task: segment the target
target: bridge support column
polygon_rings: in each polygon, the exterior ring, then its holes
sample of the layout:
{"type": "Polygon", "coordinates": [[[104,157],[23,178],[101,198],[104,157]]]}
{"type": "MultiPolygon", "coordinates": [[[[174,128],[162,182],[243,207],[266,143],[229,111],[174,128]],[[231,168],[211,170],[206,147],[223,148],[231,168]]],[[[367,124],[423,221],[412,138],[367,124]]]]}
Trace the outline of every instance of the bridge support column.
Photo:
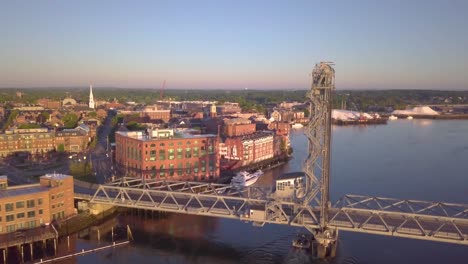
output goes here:
{"type": "Polygon", "coordinates": [[[338,230],[332,230],[328,229],[324,231],[319,231],[315,236],[315,251],[313,247],[312,252],[318,259],[334,258],[336,255],[338,239],[338,230]]]}

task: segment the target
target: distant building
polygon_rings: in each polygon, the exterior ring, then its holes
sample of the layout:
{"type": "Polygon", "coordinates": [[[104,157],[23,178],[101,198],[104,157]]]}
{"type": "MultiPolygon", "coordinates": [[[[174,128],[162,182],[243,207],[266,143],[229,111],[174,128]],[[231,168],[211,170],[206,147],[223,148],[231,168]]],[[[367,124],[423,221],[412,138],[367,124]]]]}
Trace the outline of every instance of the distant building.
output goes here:
{"type": "Polygon", "coordinates": [[[90,140],[90,135],[85,130],[83,125],[78,128],[72,129],[67,129],[60,131],[52,131],[45,128],[21,129],[15,129],[7,131],[3,134],[0,134],[0,158],[16,152],[28,152],[32,154],[41,154],[50,151],[63,149],[64,151],[71,152],[81,152],[85,150],[90,140]]]}
{"type": "Polygon", "coordinates": [[[196,135],[174,131],[173,129],[156,129],[158,130],[138,131],[117,131],[115,136],[116,140],[116,161],[120,170],[123,170],[127,175],[149,179],[185,180],[196,181],[200,181],[213,180],[219,176],[219,156],[217,155],[218,139],[216,135],[196,135]]]}
{"type": "Polygon", "coordinates": [[[59,109],[61,105],[61,103],[62,102],[49,99],[46,99],[42,98],[37,100],[37,104],[47,109],[59,109]]]}
{"type": "Polygon", "coordinates": [[[251,122],[250,120],[241,118],[235,118],[233,119],[226,119],[224,123],[224,135],[228,137],[231,137],[240,136],[252,134],[256,132],[256,125],[251,122]]]}
{"type": "Polygon", "coordinates": [[[216,106],[216,110],[218,115],[223,115],[236,113],[240,113],[242,110],[238,103],[225,102],[224,104],[216,106]]]}
{"type": "Polygon", "coordinates": [[[74,203],[73,176],[58,174],[48,174],[41,177],[39,184],[22,185],[10,187],[8,185],[6,176],[0,176],[0,233],[4,233],[13,232],[17,230],[37,227],[44,224],[49,224],[55,219],[63,219],[75,214],[74,203]]]}

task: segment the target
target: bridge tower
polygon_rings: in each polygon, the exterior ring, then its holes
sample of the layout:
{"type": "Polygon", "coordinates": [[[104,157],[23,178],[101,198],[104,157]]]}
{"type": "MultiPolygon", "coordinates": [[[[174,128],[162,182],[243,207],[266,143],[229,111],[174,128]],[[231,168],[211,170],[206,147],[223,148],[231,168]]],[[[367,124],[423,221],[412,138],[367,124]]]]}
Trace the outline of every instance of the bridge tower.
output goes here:
{"type": "Polygon", "coordinates": [[[330,62],[321,62],[316,65],[312,72],[312,79],[311,88],[307,95],[308,102],[310,103],[310,120],[304,131],[309,143],[309,154],[304,164],[303,168],[306,175],[306,191],[302,200],[305,206],[316,206],[320,208],[320,227],[315,233],[316,239],[319,243],[317,250],[317,254],[320,259],[329,256],[333,257],[336,246],[337,230],[328,230],[328,211],[331,206],[329,196],[331,157],[331,123],[332,101],[333,92],[335,88],[335,72],[330,62]]]}

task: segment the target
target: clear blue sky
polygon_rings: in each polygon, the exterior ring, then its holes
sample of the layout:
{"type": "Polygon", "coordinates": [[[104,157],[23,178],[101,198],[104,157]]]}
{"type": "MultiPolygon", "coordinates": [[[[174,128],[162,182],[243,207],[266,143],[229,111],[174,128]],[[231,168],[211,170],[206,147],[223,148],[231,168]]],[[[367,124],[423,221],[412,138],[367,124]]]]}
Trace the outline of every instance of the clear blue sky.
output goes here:
{"type": "Polygon", "coordinates": [[[324,60],[336,62],[337,89],[468,89],[468,0],[362,1],[358,0],[328,1],[254,1],[201,1],[24,1],[6,0],[0,2],[0,87],[87,86],[90,82],[97,86],[140,87],[159,87],[165,78],[168,88],[199,89],[303,89],[309,87],[309,73],[315,63],[324,60]]]}

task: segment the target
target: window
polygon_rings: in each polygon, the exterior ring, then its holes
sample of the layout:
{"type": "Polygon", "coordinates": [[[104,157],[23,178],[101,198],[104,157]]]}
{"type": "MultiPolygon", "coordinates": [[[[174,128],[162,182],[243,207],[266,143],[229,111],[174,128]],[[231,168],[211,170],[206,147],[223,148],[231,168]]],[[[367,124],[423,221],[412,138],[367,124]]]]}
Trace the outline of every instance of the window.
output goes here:
{"type": "Polygon", "coordinates": [[[28,218],[36,217],[35,216],[35,211],[29,211],[28,213],[27,211],[28,218]]]}
{"type": "Polygon", "coordinates": [[[215,170],[215,166],[214,163],[215,163],[213,159],[210,159],[209,162],[209,167],[210,171],[214,171],[215,170]]]}
{"type": "Polygon", "coordinates": [[[170,164],[169,167],[169,176],[171,176],[171,178],[174,174],[174,164],[170,164]]]}
{"type": "Polygon", "coordinates": [[[178,167],[177,174],[178,176],[182,176],[183,174],[183,164],[182,163],[178,163],[178,167]]]}
{"type": "Polygon", "coordinates": [[[13,211],[14,209],[14,204],[12,203],[9,203],[5,204],[5,211],[8,212],[13,211]]]}
{"type": "Polygon", "coordinates": [[[16,217],[18,219],[24,218],[25,217],[25,213],[18,213],[16,217]]]}
{"type": "Polygon", "coordinates": [[[168,152],[168,159],[170,160],[174,160],[175,156],[174,155],[174,149],[169,149],[168,152]]]}
{"type": "Polygon", "coordinates": [[[189,141],[186,142],[187,145],[191,145],[191,142],[189,141]]]}
{"type": "Polygon", "coordinates": [[[201,168],[202,172],[205,172],[206,170],[206,162],[207,161],[203,160],[201,162],[201,168]]]}
{"type": "Polygon", "coordinates": [[[177,157],[178,159],[182,159],[182,154],[183,156],[182,151],[183,151],[182,148],[178,148],[177,151],[177,157]]]}
{"type": "Polygon", "coordinates": [[[199,171],[199,166],[198,162],[194,162],[194,170],[193,168],[194,173],[198,173],[199,171]]]}
{"type": "Polygon", "coordinates": [[[151,150],[150,153],[150,160],[152,161],[156,160],[156,150],[151,150]]]}
{"type": "Polygon", "coordinates": [[[38,214],[42,215],[43,213],[43,209],[39,209],[38,214]]]}
{"type": "Polygon", "coordinates": [[[9,225],[6,227],[6,231],[8,232],[12,232],[15,231],[15,225],[13,224],[14,225],[9,225]]]}
{"type": "Polygon", "coordinates": [[[42,205],[43,204],[43,200],[44,199],[40,198],[38,200],[38,205],[42,205]]]}
{"type": "Polygon", "coordinates": [[[199,155],[199,148],[198,147],[194,147],[193,150],[193,157],[198,157],[199,155]]]}
{"type": "Polygon", "coordinates": [[[35,206],[35,200],[27,200],[27,208],[31,208],[35,206]]]}
{"type": "Polygon", "coordinates": [[[14,221],[14,215],[7,215],[6,218],[6,222],[9,222],[14,221]]]}
{"type": "Polygon", "coordinates": [[[17,201],[16,203],[16,207],[17,209],[22,208],[24,208],[25,204],[25,202],[23,201],[17,201]]]}
{"type": "Polygon", "coordinates": [[[213,145],[209,145],[208,148],[208,152],[209,154],[213,154],[214,153],[214,149],[213,145]]]}
{"type": "Polygon", "coordinates": [[[159,160],[165,160],[166,159],[165,150],[161,149],[160,151],[159,149],[159,160]]]}
{"type": "Polygon", "coordinates": [[[153,148],[157,146],[155,144],[151,144],[151,145],[149,146],[153,148]]]}
{"type": "Polygon", "coordinates": [[[160,143],[160,145],[158,146],[164,147],[166,145],[164,143],[160,143]]]}
{"type": "Polygon", "coordinates": [[[191,148],[186,148],[185,157],[187,158],[191,158],[192,156],[191,152],[191,148]]]}
{"type": "Polygon", "coordinates": [[[161,166],[160,164],[160,170],[159,168],[160,176],[161,177],[165,177],[165,167],[163,163],[161,166]]]}
{"type": "Polygon", "coordinates": [[[188,162],[186,164],[186,173],[189,174],[191,173],[191,164],[192,163],[188,162]]]}

